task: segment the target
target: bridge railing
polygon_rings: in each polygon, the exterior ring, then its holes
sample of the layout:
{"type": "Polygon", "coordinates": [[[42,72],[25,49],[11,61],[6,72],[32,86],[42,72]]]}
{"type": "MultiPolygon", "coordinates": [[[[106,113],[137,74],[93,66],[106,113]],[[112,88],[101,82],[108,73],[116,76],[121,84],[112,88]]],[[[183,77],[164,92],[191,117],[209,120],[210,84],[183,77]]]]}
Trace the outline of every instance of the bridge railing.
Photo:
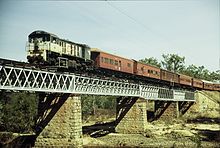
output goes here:
{"type": "Polygon", "coordinates": [[[168,89],[163,87],[155,86],[147,84],[145,85],[119,81],[101,79],[82,76],[77,75],[69,73],[64,73],[52,72],[41,70],[36,70],[36,69],[8,66],[4,66],[0,65],[0,89],[5,90],[31,91],[41,92],[64,93],[86,94],[101,95],[124,96],[128,96],[139,97],[152,100],[180,101],[195,101],[194,96],[194,92],[183,90],[168,89]]]}

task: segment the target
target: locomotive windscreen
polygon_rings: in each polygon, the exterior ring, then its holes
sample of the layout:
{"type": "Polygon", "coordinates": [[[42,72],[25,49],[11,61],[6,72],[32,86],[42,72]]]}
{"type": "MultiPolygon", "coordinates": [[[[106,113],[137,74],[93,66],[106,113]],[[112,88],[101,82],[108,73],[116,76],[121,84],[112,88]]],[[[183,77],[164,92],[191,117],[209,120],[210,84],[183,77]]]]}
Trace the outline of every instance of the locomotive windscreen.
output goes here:
{"type": "Polygon", "coordinates": [[[50,41],[50,35],[48,34],[32,34],[30,35],[29,36],[29,42],[33,42],[31,41],[38,39],[36,40],[43,41],[50,41]]]}

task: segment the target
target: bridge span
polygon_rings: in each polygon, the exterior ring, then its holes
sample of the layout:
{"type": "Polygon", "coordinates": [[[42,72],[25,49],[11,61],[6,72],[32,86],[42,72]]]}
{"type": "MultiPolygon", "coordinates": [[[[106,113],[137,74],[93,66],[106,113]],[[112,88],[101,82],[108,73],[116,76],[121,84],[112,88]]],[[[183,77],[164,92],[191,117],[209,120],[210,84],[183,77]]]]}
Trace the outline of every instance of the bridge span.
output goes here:
{"type": "Polygon", "coordinates": [[[195,101],[194,92],[182,89],[171,89],[157,85],[147,84],[130,83],[125,81],[113,80],[108,80],[100,78],[96,78],[81,76],[77,75],[73,73],[67,73],[53,72],[28,68],[15,67],[11,66],[4,66],[0,65],[0,89],[8,90],[25,91],[45,92],[54,93],[65,93],[78,94],[101,95],[121,96],[130,97],[138,97],[150,100],[178,101],[195,101]]]}
{"type": "Polygon", "coordinates": [[[150,99],[153,104],[154,117],[157,118],[163,114],[168,107],[175,108],[172,112],[174,112],[178,115],[182,112],[184,112],[195,102],[194,91],[174,88],[171,89],[166,87],[157,85],[131,82],[118,80],[112,80],[101,78],[89,77],[77,75],[73,73],[55,72],[44,70],[40,70],[24,67],[0,65],[0,90],[19,91],[27,91],[34,92],[39,94],[38,115],[36,123],[36,135],[33,145],[38,147],[47,146],[53,146],[82,147],[82,127],[81,94],[94,95],[104,95],[117,96],[116,103],[116,120],[114,124],[116,132],[121,132],[140,133],[145,131],[147,127],[147,112],[150,99]]]}

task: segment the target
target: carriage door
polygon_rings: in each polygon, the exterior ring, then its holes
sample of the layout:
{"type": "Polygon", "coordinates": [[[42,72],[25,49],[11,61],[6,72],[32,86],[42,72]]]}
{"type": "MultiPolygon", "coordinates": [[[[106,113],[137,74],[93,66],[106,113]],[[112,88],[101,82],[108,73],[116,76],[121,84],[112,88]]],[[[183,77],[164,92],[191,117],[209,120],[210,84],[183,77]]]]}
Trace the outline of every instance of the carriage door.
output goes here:
{"type": "Polygon", "coordinates": [[[119,70],[121,70],[121,61],[119,59],[119,70]]]}

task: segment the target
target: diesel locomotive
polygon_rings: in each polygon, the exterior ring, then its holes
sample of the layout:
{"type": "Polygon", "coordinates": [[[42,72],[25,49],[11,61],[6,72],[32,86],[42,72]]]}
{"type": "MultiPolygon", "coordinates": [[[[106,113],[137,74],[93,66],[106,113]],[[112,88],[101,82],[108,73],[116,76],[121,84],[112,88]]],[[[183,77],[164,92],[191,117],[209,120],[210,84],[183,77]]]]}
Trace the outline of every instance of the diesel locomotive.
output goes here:
{"type": "Polygon", "coordinates": [[[74,68],[90,65],[92,61],[91,61],[90,57],[91,57],[90,47],[89,46],[85,44],[81,44],[62,39],[55,35],[44,31],[33,31],[28,37],[28,41],[26,46],[27,56],[28,62],[34,64],[39,64],[53,66],[68,68],[69,67],[76,67],[74,68]]]}
{"type": "Polygon", "coordinates": [[[127,76],[131,76],[134,78],[145,78],[158,81],[160,82],[169,83],[173,85],[179,85],[198,89],[215,90],[220,91],[220,84],[206,81],[194,78],[162,69],[131,59],[129,59],[108,53],[95,48],[91,48],[87,45],[73,42],[68,40],[62,39],[55,35],[47,32],[38,30],[31,33],[28,37],[28,41],[26,46],[28,62],[32,64],[44,65],[52,67],[59,67],[71,69],[78,70],[92,69],[97,70],[101,73],[110,74],[110,75],[121,74],[125,77],[127,76]]]}

